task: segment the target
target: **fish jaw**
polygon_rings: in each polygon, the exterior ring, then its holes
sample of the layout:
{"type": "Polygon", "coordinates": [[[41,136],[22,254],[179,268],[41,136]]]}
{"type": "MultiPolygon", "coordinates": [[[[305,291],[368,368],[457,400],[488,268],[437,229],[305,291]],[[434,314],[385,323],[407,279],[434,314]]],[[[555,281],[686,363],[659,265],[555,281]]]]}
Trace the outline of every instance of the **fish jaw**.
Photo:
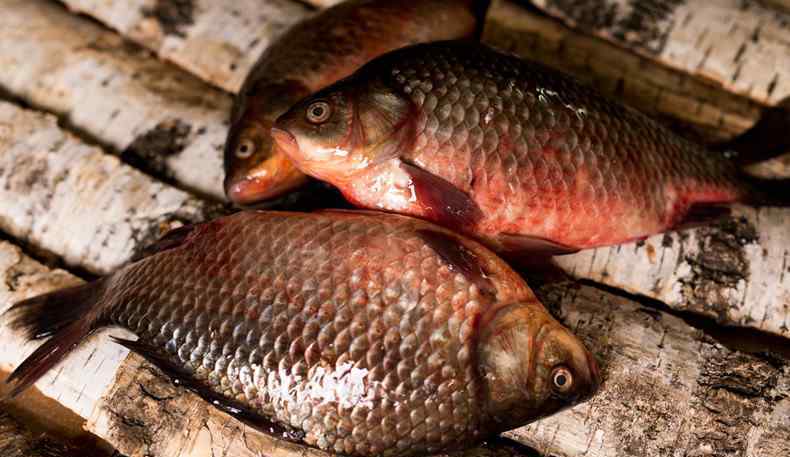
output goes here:
{"type": "Polygon", "coordinates": [[[226,177],[225,184],[225,192],[229,200],[238,205],[248,205],[279,197],[304,185],[307,181],[307,176],[294,165],[283,152],[275,148],[270,157],[251,169],[226,177]]]}

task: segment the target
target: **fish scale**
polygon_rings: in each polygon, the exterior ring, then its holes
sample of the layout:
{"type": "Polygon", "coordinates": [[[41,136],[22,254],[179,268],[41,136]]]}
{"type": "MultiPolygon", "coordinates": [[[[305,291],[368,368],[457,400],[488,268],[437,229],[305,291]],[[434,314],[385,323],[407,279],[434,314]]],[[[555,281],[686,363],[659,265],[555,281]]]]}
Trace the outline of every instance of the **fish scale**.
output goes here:
{"type": "Polygon", "coordinates": [[[506,250],[508,241],[547,240],[567,251],[625,242],[660,232],[681,223],[693,205],[727,203],[752,197],[734,162],[682,138],[641,113],[609,99],[542,64],[520,59],[472,42],[454,41],[415,45],[378,57],[349,78],[306,98],[277,120],[273,133],[281,147],[302,171],[337,186],[354,204],[427,218],[477,236],[495,248],[506,250]],[[311,123],[306,111],[318,101],[329,103],[332,115],[321,123],[311,123]],[[339,157],[325,151],[343,151],[339,157]]]}
{"type": "Polygon", "coordinates": [[[12,326],[26,330],[30,338],[53,335],[10,375],[14,395],[30,385],[96,329],[116,324],[138,335],[138,341],[116,339],[213,404],[277,436],[347,455],[414,455],[468,447],[488,437],[589,398],[599,383],[595,362],[581,343],[546,312],[520,277],[485,247],[427,222],[395,215],[329,211],[315,214],[263,212],[242,212],[199,225],[176,228],[149,250],[149,255],[96,282],[47,294],[18,303],[11,308],[12,326]],[[563,373],[562,380],[577,378],[572,390],[559,391],[552,373],[563,373]],[[530,367],[546,365],[537,375],[530,367]],[[535,383],[535,375],[549,378],[535,383]]]}
{"type": "Polygon", "coordinates": [[[393,447],[403,450],[420,441],[431,452],[480,432],[470,413],[474,406],[477,385],[469,356],[471,318],[480,312],[478,291],[445,267],[435,253],[398,227],[362,225],[351,218],[336,221],[290,220],[285,225],[275,218],[255,216],[256,220],[233,223],[233,228],[203,229],[200,241],[188,252],[144,260],[119,274],[113,282],[131,285],[114,290],[113,321],[156,345],[164,345],[178,361],[217,391],[307,432],[307,443],[345,453],[377,453],[393,447]],[[330,384],[343,381],[344,373],[363,369],[369,382],[380,382],[388,396],[373,393],[359,398],[371,405],[363,419],[361,411],[345,419],[344,403],[320,398],[335,390],[330,384]],[[195,267],[199,265],[204,281],[175,283],[172,278],[195,267]],[[412,423],[411,415],[436,417],[437,428],[430,432],[412,423]],[[256,330],[244,328],[249,315],[259,315],[255,329],[265,329],[258,340],[256,330]],[[369,339],[367,329],[390,329],[381,346],[375,334],[369,339]],[[402,274],[388,273],[388,266],[403,262],[407,269],[402,274]],[[220,286],[238,280],[235,289],[248,291],[242,296],[220,286]],[[412,292],[416,283],[433,292],[420,297],[412,292]],[[196,289],[207,291],[194,300],[181,300],[196,289]],[[163,315],[149,304],[158,303],[174,311],[163,315]],[[385,249],[367,249],[371,239],[381,242],[385,249]],[[371,259],[370,250],[375,251],[375,261],[361,264],[349,260],[371,259]],[[298,378],[314,380],[315,385],[295,383],[298,378]],[[411,284],[401,287],[397,277],[403,275],[411,284]],[[418,388],[428,379],[432,380],[424,394],[418,388]],[[383,425],[373,419],[379,416],[390,419],[383,425]],[[259,266],[258,277],[245,273],[259,266]],[[229,257],[236,258],[233,269],[227,267],[229,257]],[[324,278],[314,277],[314,272],[330,273],[324,278]],[[433,315],[450,317],[434,322],[433,315]],[[195,335],[211,335],[201,342],[195,335]],[[245,366],[251,374],[240,376],[245,366]],[[322,378],[322,369],[332,374],[322,378]],[[418,347],[417,340],[428,342],[418,347]]]}

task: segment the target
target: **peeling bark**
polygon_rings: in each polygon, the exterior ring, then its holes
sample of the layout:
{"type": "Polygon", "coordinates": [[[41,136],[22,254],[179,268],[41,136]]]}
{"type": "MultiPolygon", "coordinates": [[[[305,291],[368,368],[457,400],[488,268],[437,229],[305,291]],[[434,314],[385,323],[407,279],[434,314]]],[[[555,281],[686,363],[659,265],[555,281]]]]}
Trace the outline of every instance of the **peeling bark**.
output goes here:
{"type": "Polygon", "coordinates": [[[144,0],[60,0],[72,10],[92,16],[128,37],[155,52],[159,57],[173,62],[213,84],[230,92],[237,91],[257,58],[275,38],[296,22],[307,16],[309,10],[297,2],[290,0],[237,0],[231,3],[203,0],[150,1],[144,0]]]}
{"type": "Polygon", "coordinates": [[[62,256],[67,265],[76,265],[96,273],[109,272],[131,258],[135,251],[154,240],[166,231],[183,223],[201,221],[218,211],[217,205],[205,202],[157,181],[121,163],[118,159],[82,142],[59,128],[54,117],[23,109],[8,103],[0,102],[0,229],[31,244],[62,256]]]}
{"type": "Polygon", "coordinates": [[[729,91],[746,96],[758,102],[773,105],[790,96],[790,61],[786,58],[790,53],[790,43],[786,38],[790,32],[790,13],[767,7],[755,1],[723,0],[690,1],[686,0],[531,0],[535,5],[573,25],[596,34],[639,53],[700,78],[713,80],[729,91]]]}

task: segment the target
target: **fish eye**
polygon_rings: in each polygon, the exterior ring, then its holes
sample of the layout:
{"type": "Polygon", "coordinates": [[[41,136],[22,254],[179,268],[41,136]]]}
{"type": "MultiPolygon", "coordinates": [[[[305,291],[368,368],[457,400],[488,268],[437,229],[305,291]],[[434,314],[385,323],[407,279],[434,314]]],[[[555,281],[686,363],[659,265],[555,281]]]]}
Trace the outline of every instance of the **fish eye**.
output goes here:
{"type": "Polygon", "coordinates": [[[240,142],[236,148],[235,153],[236,157],[242,159],[246,159],[253,155],[256,148],[254,142],[248,139],[245,139],[240,142]]]}
{"type": "Polygon", "coordinates": [[[556,392],[563,394],[569,392],[573,386],[574,381],[573,376],[569,369],[563,366],[555,367],[552,372],[551,376],[553,388],[556,392]]]}
{"type": "Polygon", "coordinates": [[[329,103],[325,101],[316,101],[309,105],[307,109],[307,119],[310,123],[317,124],[321,124],[329,120],[332,114],[332,109],[329,103]]]}

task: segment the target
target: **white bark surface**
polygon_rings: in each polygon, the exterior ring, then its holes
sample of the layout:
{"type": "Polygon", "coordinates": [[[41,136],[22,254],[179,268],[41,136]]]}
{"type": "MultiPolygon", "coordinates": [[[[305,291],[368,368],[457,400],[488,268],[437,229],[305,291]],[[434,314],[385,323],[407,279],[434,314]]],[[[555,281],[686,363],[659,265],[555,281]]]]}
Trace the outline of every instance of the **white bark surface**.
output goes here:
{"type": "Polygon", "coordinates": [[[307,15],[309,11],[304,5],[292,0],[235,0],[231,3],[213,0],[61,0],[72,10],[92,16],[128,37],[152,50],[162,58],[174,62],[205,80],[230,92],[236,92],[258,57],[276,37],[307,15]]]}
{"type": "Polygon", "coordinates": [[[68,265],[78,265],[99,274],[111,271],[129,259],[141,245],[153,241],[170,227],[185,221],[202,220],[214,206],[164,184],[120,162],[117,157],[106,154],[99,148],[87,145],[58,126],[53,116],[22,109],[10,103],[0,102],[0,230],[61,256],[68,265]]]}
{"type": "Polygon", "coordinates": [[[768,7],[758,1],[716,0],[695,1],[691,0],[530,0],[536,5],[572,24],[592,32],[668,65],[696,76],[716,81],[729,91],[747,96],[759,102],[773,105],[790,95],[790,42],[787,38],[790,34],[790,12],[768,7]]]}
{"type": "Polygon", "coordinates": [[[224,199],[221,151],[226,137],[231,97],[184,72],[123,41],[120,37],[85,18],[74,15],[55,3],[42,0],[0,0],[0,68],[0,87],[32,104],[63,116],[69,124],[117,150],[141,156],[149,167],[179,183],[183,187],[219,200],[224,199]]]}

